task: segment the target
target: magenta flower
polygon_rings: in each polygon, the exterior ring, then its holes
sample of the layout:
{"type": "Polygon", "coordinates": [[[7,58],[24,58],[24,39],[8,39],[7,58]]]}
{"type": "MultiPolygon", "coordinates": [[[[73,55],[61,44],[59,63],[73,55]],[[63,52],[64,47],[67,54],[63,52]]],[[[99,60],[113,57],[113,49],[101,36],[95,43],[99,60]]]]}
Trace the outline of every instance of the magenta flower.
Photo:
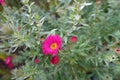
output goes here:
{"type": "Polygon", "coordinates": [[[58,54],[58,52],[62,46],[62,38],[58,35],[52,35],[48,36],[45,40],[42,45],[42,49],[44,54],[47,55],[47,54],[54,55],[58,54]]]}
{"type": "Polygon", "coordinates": [[[6,4],[4,0],[0,0],[0,4],[3,6],[7,5],[6,4]]]}
{"type": "Polygon", "coordinates": [[[59,60],[59,57],[58,56],[54,56],[53,58],[52,56],[51,63],[55,65],[58,64],[59,60]]]}
{"type": "Polygon", "coordinates": [[[71,38],[71,42],[75,43],[76,41],[77,43],[78,39],[76,36],[72,36],[71,38]]]}

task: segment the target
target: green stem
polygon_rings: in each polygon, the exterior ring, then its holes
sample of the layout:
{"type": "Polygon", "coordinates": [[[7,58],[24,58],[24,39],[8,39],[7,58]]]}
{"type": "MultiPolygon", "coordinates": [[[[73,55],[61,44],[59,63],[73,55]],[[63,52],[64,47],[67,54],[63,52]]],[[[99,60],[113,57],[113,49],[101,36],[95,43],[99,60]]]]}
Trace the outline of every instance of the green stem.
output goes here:
{"type": "Polygon", "coordinates": [[[72,66],[72,71],[75,77],[75,80],[79,80],[78,79],[75,72],[73,67],[72,66]]]}

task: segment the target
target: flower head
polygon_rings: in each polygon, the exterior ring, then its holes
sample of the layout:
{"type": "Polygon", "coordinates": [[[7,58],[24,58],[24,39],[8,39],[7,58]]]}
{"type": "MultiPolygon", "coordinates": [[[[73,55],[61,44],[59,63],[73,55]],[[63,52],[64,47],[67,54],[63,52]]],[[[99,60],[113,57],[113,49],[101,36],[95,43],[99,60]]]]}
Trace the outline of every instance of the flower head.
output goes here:
{"type": "Polygon", "coordinates": [[[0,4],[3,6],[7,5],[6,4],[4,0],[0,0],[0,4]]]}
{"type": "Polygon", "coordinates": [[[55,65],[58,64],[59,60],[59,57],[58,56],[54,56],[53,58],[52,56],[51,63],[55,65]]]}
{"type": "Polygon", "coordinates": [[[43,53],[47,55],[47,54],[54,55],[58,54],[58,52],[62,46],[62,38],[58,35],[51,35],[47,37],[43,43],[42,46],[43,53]]]}
{"type": "Polygon", "coordinates": [[[77,43],[78,39],[76,36],[72,36],[71,38],[71,42],[75,43],[76,41],[77,43]]]}

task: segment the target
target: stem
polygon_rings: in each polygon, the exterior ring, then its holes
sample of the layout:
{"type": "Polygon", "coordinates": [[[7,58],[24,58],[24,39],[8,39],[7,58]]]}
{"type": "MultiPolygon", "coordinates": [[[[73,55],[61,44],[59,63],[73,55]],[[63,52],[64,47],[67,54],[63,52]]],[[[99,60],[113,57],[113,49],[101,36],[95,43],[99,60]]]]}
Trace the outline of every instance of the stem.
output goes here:
{"type": "Polygon", "coordinates": [[[72,71],[75,77],[75,80],[79,80],[78,79],[75,72],[73,67],[72,66],[72,71]]]}

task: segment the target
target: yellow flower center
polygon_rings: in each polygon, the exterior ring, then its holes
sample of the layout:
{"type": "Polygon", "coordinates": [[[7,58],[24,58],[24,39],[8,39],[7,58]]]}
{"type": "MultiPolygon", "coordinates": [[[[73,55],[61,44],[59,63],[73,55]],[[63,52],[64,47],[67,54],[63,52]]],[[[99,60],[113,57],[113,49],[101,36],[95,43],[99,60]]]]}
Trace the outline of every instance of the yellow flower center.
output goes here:
{"type": "Polygon", "coordinates": [[[55,49],[58,47],[57,43],[52,43],[50,46],[50,48],[54,50],[55,49]]]}

